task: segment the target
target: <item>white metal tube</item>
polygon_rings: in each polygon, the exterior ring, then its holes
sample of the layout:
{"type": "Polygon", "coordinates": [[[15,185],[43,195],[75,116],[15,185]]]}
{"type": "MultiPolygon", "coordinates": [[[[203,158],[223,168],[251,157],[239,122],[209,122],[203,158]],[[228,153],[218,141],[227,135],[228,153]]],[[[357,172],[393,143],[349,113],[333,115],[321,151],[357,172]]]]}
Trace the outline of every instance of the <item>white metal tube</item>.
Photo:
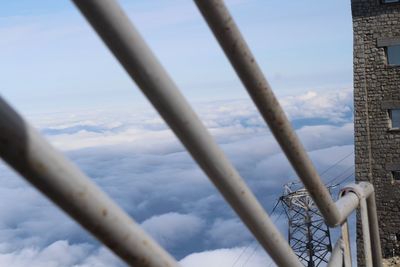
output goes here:
{"type": "Polygon", "coordinates": [[[355,186],[360,193],[361,193],[364,198],[367,198],[373,194],[374,194],[374,188],[372,184],[368,182],[359,182],[359,183],[355,185],[355,186]]]}
{"type": "Polygon", "coordinates": [[[366,267],[370,267],[372,266],[377,267],[382,266],[381,250],[380,243],[377,221],[376,207],[374,201],[375,196],[374,191],[372,184],[365,182],[361,182],[357,184],[358,190],[363,194],[359,193],[362,198],[360,202],[360,213],[362,229],[364,250],[364,258],[366,267]]]}
{"type": "MultiPolygon", "coordinates": [[[[343,188],[340,194],[343,198],[351,194],[356,195],[359,200],[360,212],[362,231],[364,251],[364,257],[366,267],[378,266],[382,266],[382,260],[380,248],[379,232],[377,219],[376,208],[374,201],[374,189],[371,183],[365,182],[361,182],[357,184],[350,184],[343,188]]],[[[349,216],[344,214],[343,216],[349,216]]]]}
{"type": "Polygon", "coordinates": [[[366,200],[363,196],[360,201],[360,213],[362,229],[363,242],[364,250],[364,254],[365,266],[368,267],[373,267],[372,262],[371,242],[370,237],[370,230],[368,218],[368,212],[367,207],[366,200]]]}
{"type": "Polygon", "coordinates": [[[177,262],[154,241],[116,204],[87,177],[73,164],[52,147],[40,134],[27,123],[0,97],[0,155],[4,160],[44,194],[113,251],[127,263],[131,266],[150,267],[157,267],[178,266],[177,262]]]}
{"type": "Polygon", "coordinates": [[[375,199],[375,195],[373,192],[367,199],[368,217],[369,219],[370,233],[372,249],[372,254],[373,266],[376,267],[383,267],[382,260],[382,253],[379,232],[379,225],[377,216],[377,212],[375,199]]]}
{"type": "Polygon", "coordinates": [[[341,225],[341,233],[342,233],[341,237],[343,241],[343,249],[344,263],[344,267],[352,267],[351,247],[350,240],[349,229],[348,225],[347,220],[341,225]]]}
{"type": "Polygon", "coordinates": [[[223,0],[194,0],[225,53],[260,112],[298,175],[314,200],[325,220],[331,226],[337,225],[340,219],[340,215],[327,189],[323,183],[300,141],[285,114],[250,50],[224,3],[223,0]]]}
{"type": "Polygon", "coordinates": [[[72,0],[77,6],[123,66],[128,73],[136,82],[140,88],[178,137],[193,157],[212,181],[250,230],[262,246],[270,255],[278,266],[302,266],[289,245],[274,225],[254,195],[220,149],[178,89],[119,6],[114,0],[72,0]]]}
{"type": "Polygon", "coordinates": [[[339,238],[336,243],[331,254],[331,256],[327,265],[327,267],[343,267],[343,257],[344,259],[343,252],[343,242],[341,238],[339,238]]]}
{"type": "Polygon", "coordinates": [[[336,201],[336,206],[340,214],[340,219],[337,223],[336,227],[337,226],[343,223],[353,211],[357,210],[356,209],[359,205],[359,197],[354,193],[350,191],[345,194],[336,201]]]}

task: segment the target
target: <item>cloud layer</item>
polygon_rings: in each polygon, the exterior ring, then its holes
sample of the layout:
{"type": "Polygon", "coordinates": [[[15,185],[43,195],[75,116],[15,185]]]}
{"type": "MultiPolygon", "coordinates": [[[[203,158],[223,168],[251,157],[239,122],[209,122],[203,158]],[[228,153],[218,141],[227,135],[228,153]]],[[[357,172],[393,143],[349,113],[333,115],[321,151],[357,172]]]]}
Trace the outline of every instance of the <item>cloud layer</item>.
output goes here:
{"type": "MultiPolygon", "coordinates": [[[[260,248],[251,250],[256,246],[251,235],[160,118],[153,111],[123,110],[116,111],[94,110],[74,113],[63,113],[29,118],[51,142],[60,149],[113,198],[163,246],[187,267],[203,266],[230,266],[238,257],[243,265],[249,256],[247,266],[264,266],[270,259],[260,248]]],[[[124,266],[120,261],[70,219],[4,165],[0,165],[0,266],[124,266]]],[[[245,99],[196,104],[196,110],[203,121],[254,192],[266,210],[270,211],[281,191],[283,184],[296,178],[281,150],[250,101],[245,99]]],[[[317,167],[321,172],[353,150],[352,98],[351,90],[341,90],[322,94],[311,92],[298,96],[287,97],[281,100],[297,132],[317,167]]],[[[335,178],[339,181],[352,174],[352,156],[322,175],[325,182],[335,178]]],[[[285,217],[273,214],[279,229],[286,233],[285,217]]]]}

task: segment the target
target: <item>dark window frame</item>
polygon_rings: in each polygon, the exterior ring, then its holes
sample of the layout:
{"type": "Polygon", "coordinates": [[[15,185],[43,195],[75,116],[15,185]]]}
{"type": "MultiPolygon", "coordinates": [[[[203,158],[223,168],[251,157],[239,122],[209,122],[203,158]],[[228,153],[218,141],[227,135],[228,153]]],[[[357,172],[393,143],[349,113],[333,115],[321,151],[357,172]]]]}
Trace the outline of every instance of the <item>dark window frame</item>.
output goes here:
{"type": "Polygon", "coordinates": [[[389,110],[388,108],[389,122],[389,130],[396,131],[400,131],[400,120],[399,122],[399,126],[397,127],[393,127],[393,123],[392,112],[393,110],[397,110],[400,111],[400,108],[390,108],[389,110]]]}
{"type": "Polygon", "coordinates": [[[391,183],[394,184],[400,184],[400,162],[399,161],[395,162],[385,163],[385,168],[387,172],[388,178],[391,178],[391,183]]]}
{"type": "MultiPolygon", "coordinates": [[[[392,110],[400,110],[400,99],[398,100],[387,99],[381,101],[381,107],[383,114],[387,114],[386,117],[387,132],[399,134],[400,133],[400,125],[398,122],[397,125],[399,128],[393,128],[392,117],[392,110]]],[[[400,169],[400,163],[399,165],[399,171],[400,169]]],[[[399,118],[399,116],[395,117],[398,118],[399,118]]],[[[395,115],[399,115],[398,113],[395,115]]]]}
{"type": "MultiPolygon", "coordinates": [[[[377,47],[379,48],[383,48],[383,51],[385,55],[385,63],[386,67],[391,68],[399,68],[400,66],[400,62],[396,62],[399,64],[389,64],[389,53],[388,49],[391,47],[395,47],[400,46],[400,36],[393,36],[391,37],[385,37],[377,38],[376,43],[377,41],[377,47]]],[[[400,1],[399,3],[394,3],[400,5],[400,1]]]]}
{"type": "Polygon", "coordinates": [[[384,2],[388,0],[380,0],[380,3],[384,5],[387,5],[400,4],[400,0],[396,0],[396,2],[384,2]]]}
{"type": "Polygon", "coordinates": [[[400,183],[400,170],[393,170],[391,171],[392,179],[395,183],[396,182],[400,183]]]}
{"type": "Polygon", "coordinates": [[[400,45],[388,45],[390,46],[385,46],[386,63],[387,66],[392,68],[396,68],[400,67],[400,62],[397,64],[390,64],[389,61],[389,54],[388,49],[389,47],[398,46],[400,47],[400,45]]]}

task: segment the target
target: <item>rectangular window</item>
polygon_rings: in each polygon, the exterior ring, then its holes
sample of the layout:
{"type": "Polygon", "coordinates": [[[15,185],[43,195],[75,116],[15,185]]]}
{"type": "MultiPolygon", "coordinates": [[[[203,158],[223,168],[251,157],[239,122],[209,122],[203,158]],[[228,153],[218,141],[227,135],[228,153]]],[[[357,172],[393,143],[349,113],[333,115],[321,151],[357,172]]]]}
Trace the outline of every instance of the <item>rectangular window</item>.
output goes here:
{"type": "Polygon", "coordinates": [[[391,123],[390,128],[393,129],[400,129],[400,109],[390,109],[389,111],[390,121],[391,123]]]}
{"type": "Polygon", "coordinates": [[[387,46],[386,50],[387,54],[387,59],[388,65],[393,66],[400,66],[400,45],[394,45],[392,46],[387,46]]]}
{"type": "Polygon", "coordinates": [[[393,180],[396,181],[400,181],[400,171],[392,171],[393,180]]]}

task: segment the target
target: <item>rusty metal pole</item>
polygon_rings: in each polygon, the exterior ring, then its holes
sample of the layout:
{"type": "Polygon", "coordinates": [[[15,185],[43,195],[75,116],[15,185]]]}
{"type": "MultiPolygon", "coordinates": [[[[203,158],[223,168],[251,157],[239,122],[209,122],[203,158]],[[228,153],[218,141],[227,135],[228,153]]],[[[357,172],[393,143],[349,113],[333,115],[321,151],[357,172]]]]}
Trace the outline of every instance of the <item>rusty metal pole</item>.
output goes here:
{"type": "Polygon", "coordinates": [[[368,267],[373,267],[372,254],[371,244],[370,233],[370,228],[369,224],[368,215],[367,203],[365,197],[364,197],[360,199],[360,212],[362,228],[363,243],[364,251],[365,266],[368,267]]]}
{"type": "Polygon", "coordinates": [[[72,163],[53,147],[0,97],[0,156],[32,184],[79,223],[107,246],[130,266],[141,267],[178,267],[177,262],[143,231],[131,218],[72,163]]]}
{"type": "Polygon", "coordinates": [[[176,86],[122,10],[114,0],[73,0],[73,1],[132,78],[185,146],[192,156],[254,235],[261,245],[279,266],[285,266],[298,267],[302,266],[286,241],[280,233],[252,192],[215,142],[207,130],[176,86]]]}
{"type": "Polygon", "coordinates": [[[329,261],[327,265],[327,267],[343,267],[344,259],[343,252],[343,248],[344,246],[342,238],[339,238],[336,243],[332,251],[332,253],[329,261]]]}
{"type": "Polygon", "coordinates": [[[343,242],[343,259],[344,267],[352,267],[352,257],[351,252],[350,233],[349,228],[347,220],[341,225],[341,233],[342,233],[341,237],[343,242]]]}
{"type": "Polygon", "coordinates": [[[371,244],[373,244],[374,249],[372,249],[372,254],[373,266],[376,267],[383,267],[382,260],[382,253],[379,232],[379,224],[377,215],[377,211],[375,198],[375,194],[373,192],[367,199],[367,205],[369,222],[370,232],[371,244]]]}
{"type": "MultiPolygon", "coordinates": [[[[364,251],[365,265],[368,266],[380,267],[382,264],[381,248],[379,236],[379,230],[377,218],[377,213],[375,201],[375,195],[374,188],[371,183],[367,182],[361,182],[357,184],[350,184],[341,190],[340,194],[341,198],[345,198],[350,195],[356,195],[359,200],[360,214],[361,220],[364,251]]],[[[343,231],[343,235],[345,234],[343,231]]]]}
{"type": "MultiPolygon", "coordinates": [[[[243,180],[221,151],[177,88],[114,0],[73,0],[131,76],[163,117],[191,154],[265,249],[279,266],[302,266],[288,245],[243,180]]],[[[74,165],[66,159],[49,144],[4,101],[0,97],[0,156],[31,183],[130,265],[144,267],[178,267],[177,262],[155,242],[125,213],[87,177],[74,165]]],[[[345,219],[358,203],[353,194],[348,194],[335,203],[326,195],[327,189],[323,184],[278,103],[222,1],[216,0],[195,0],[205,16],[210,19],[210,27],[214,23],[220,21],[224,31],[229,32],[220,41],[231,61],[292,164],[328,222],[332,225],[342,224],[344,243],[344,259],[346,266],[351,264],[347,223],[345,219]]],[[[374,244],[374,248],[380,247],[375,202],[372,185],[368,183],[361,183],[345,189],[358,195],[361,200],[364,238],[376,240],[379,246],[374,244]],[[368,220],[372,221],[370,226],[368,220]]],[[[381,258],[380,253],[367,255],[370,267],[381,258]]],[[[365,245],[367,251],[371,251],[371,242],[365,245]]],[[[219,25],[214,30],[218,38],[219,25]]]]}
{"type": "Polygon", "coordinates": [[[336,226],[340,218],[340,214],[327,189],[320,178],[317,172],[279,103],[250,50],[224,3],[223,0],[194,0],[232,65],[257,107],[266,122],[298,175],[314,200],[329,226],[336,226]]]}

